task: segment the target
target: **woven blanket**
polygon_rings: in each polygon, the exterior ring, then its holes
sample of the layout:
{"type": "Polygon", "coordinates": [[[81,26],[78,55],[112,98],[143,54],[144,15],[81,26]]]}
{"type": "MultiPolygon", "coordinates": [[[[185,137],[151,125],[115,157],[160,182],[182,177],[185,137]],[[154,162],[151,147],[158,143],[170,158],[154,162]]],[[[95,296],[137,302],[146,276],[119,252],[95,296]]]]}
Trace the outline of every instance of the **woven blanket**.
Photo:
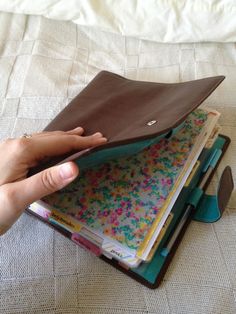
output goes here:
{"type": "MultiPolygon", "coordinates": [[[[236,313],[236,198],[234,194],[221,220],[213,224],[192,222],[160,287],[156,290],[150,290],[77,246],[39,221],[25,214],[16,223],[0,240],[0,314],[21,313],[63,313],[103,313],[154,313],[215,313],[236,313]]],[[[101,70],[109,70],[133,79],[163,82],[178,82],[221,74],[226,75],[226,79],[204,104],[221,112],[220,122],[223,133],[231,137],[232,143],[219,168],[210,188],[213,190],[225,164],[231,164],[235,181],[236,175],[236,48],[234,43],[161,44],[129,37],[125,37],[77,25],[70,22],[56,21],[37,16],[15,15],[0,13],[0,138],[13,137],[42,130],[55,115],[101,70]]]]}

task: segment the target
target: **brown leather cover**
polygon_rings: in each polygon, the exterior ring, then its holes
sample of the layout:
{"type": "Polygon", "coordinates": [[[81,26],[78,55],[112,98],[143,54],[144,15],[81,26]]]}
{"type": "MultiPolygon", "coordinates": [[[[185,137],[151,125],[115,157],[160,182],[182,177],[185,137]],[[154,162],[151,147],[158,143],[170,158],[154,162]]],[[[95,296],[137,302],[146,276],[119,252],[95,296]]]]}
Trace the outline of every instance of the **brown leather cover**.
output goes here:
{"type": "Polygon", "coordinates": [[[224,76],[213,77],[182,83],[169,84],[138,81],[130,80],[110,72],[102,71],[96,76],[78,96],[74,98],[71,102],[45,129],[46,131],[61,130],[69,130],[81,125],[85,130],[85,136],[99,131],[110,140],[105,146],[111,146],[144,139],[154,137],[171,129],[181,123],[187,115],[202,103],[224,79],[224,76]],[[154,120],[158,122],[150,126],[147,123],[154,120]]]}
{"type": "MultiPolygon", "coordinates": [[[[206,99],[223,80],[224,76],[211,77],[198,80],[181,83],[168,84],[129,80],[116,74],[105,71],[102,71],[95,77],[79,95],[74,98],[71,102],[45,129],[45,131],[63,130],[66,131],[82,125],[85,130],[84,136],[100,131],[109,140],[106,144],[92,149],[88,151],[82,152],[81,157],[106,148],[121,145],[155,137],[169,131],[183,122],[188,115],[206,99]],[[151,125],[147,124],[152,120],[158,121],[151,125]]],[[[32,174],[59,162],[70,156],[72,154],[62,156],[58,158],[54,158],[45,164],[32,170],[32,174]]]]}

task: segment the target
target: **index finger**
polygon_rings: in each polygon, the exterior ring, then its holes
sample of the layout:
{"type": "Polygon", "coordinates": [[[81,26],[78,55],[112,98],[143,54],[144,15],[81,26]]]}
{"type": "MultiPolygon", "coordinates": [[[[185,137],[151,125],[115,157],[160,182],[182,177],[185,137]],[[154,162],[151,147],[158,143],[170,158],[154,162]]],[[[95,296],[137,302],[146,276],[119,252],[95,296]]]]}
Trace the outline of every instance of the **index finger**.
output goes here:
{"type": "Polygon", "coordinates": [[[77,150],[77,151],[93,147],[107,143],[107,139],[100,133],[96,133],[90,136],[82,136],[71,134],[60,136],[61,135],[56,135],[41,137],[33,137],[29,139],[30,143],[29,145],[30,147],[29,151],[30,151],[29,157],[33,158],[35,160],[41,160],[47,157],[56,156],[64,154],[68,152],[77,150]]]}

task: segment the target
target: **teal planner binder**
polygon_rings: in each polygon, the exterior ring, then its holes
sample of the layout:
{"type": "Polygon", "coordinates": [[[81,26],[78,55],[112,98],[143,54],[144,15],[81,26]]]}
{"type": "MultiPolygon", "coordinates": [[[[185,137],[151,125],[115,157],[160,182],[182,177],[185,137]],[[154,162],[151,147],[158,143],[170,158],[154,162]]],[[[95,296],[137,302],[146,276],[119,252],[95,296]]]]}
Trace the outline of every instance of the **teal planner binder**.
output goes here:
{"type": "MultiPolygon", "coordinates": [[[[187,228],[192,219],[206,223],[212,223],[220,219],[229,199],[234,186],[233,183],[231,170],[229,166],[225,168],[219,181],[218,188],[214,195],[207,195],[205,191],[221,160],[230,143],[230,139],[223,135],[219,135],[211,148],[204,148],[196,164],[185,185],[178,197],[172,209],[172,219],[166,230],[164,235],[150,262],[144,262],[136,268],[132,268],[128,269],[127,266],[121,264],[114,259],[110,259],[103,255],[96,254],[101,259],[115,267],[127,275],[146,286],[152,289],[157,288],[160,284],[170,263],[187,228]],[[183,219],[186,207],[191,205],[191,212],[184,224],[180,232],[174,240],[174,244],[168,252],[168,254],[163,254],[170,239],[172,240],[178,227],[183,219]],[[199,184],[209,171],[212,170],[204,185],[204,189],[200,189],[199,184]]],[[[70,239],[73,234],[58,224],[52,224],[49,219],[28,209],[27,213],[36,217],[70,239]]],[[[91,248],[86,248],[90,250],[91,248]]]]}
{"type": "Polygon", "coordinates": [[[200,197],[194,205],[192,212],[181,231],[175,242],[175,244],[170,252],[166,257],[161,255],[162,250],[171,235],[177,227],[186,206],[192,198],[193,193],[197,187],[197,184],[203,175],[210,158],[215,151],[221,151],[214,163],[214,170],[208,180],[208,185],[214,173],[230,142],[229,138],[220,134],[211,149],[204,149],[199,158],[199,166],[195,172],[189,184],[183,188],[172,210],[173,217],[160,244],[157,249],[151,261],[147,263],[142,263],[139,267],[131,269],[126,269],[118,263],[103,256],[101,256],[102,259],[111,264],[123,272],[150,288],[154,289],[159,286],[180,242],[191,220],[192,219],[203,222],[215,222],[220,218],[227,204],[233,189],[233,184],[231,171],[230,167],[226,167],[221,177],[218,188],[215,195],[208,195],[203,191],[200,197]]]}
{"type": "MultiPolygon", "coordinates": [[[[203,148],[219,116],[219,112],[197,109],[202,102],[212,93],[223,80],[224,76],[211,77],[193,81],[170,84],[131,80],[103,70],[64,108],[50,123],[44,131],[70,130],[80,125],[84,128],[84,135],[90,135],[99,131],[109,140],[103,145],[73,152],[47,160],[30,169],[29,176],[61,162],[72,160],[78,164],[81,176],[62,191],[59,191],[30,205],[27,211],[79,245],[91,251],[96,255],[148,287],[153,288],[158,286],[191,219],[207,222],[213,222],[220,218],[230,196],[233,186],[230,167],[226,168],[219,183],[219,187],[214,196],[206,195],[205,189],[211,178],[230,141],[226,136],[219,136],[211,149],[203,148]],[[199,159],[189,177],[191,169],[200,153],[202,151],[199,159]],[[124,161],[123,156],[131,156],[124,161]],[[186,178],[188,183],[183,187],[186,178]]],[[[214,136],[219,133],[215,131],[214,136]]]]}

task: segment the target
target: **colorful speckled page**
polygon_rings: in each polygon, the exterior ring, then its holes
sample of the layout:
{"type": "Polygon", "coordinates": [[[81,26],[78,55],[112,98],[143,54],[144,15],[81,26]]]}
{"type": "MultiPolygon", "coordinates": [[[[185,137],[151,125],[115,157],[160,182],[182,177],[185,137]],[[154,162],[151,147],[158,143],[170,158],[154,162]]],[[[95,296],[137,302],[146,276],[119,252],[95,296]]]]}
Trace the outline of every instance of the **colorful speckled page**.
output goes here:
{"type": "Polygon", "coordinates": [[[180,131],[169,139],[161,139],[161,141],[144,150],[135,156],[114,160],[86,171],[82,173],[80,177],[66,188],[45,198],[44,201],[58,210],[69,215],[71,215],[84,225],[96,230],[126,246],[131,249],[137,250],[147,234],[151,227],[153,222],[157,217],[176,181],[193,147],[197,137],[200,133],[207,118],[207,112],[199,109],[190,114],[180,131]]]}

